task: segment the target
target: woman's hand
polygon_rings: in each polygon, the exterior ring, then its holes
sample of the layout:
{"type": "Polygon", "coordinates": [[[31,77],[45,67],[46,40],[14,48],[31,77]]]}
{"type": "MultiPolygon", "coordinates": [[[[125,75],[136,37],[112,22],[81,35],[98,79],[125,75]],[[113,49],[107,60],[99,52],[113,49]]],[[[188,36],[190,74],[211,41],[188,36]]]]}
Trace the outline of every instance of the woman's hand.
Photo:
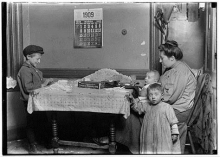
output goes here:
{"type": "Polygon", "coordinates": [[[130,105],[131,105],[133,101],[132,102],[133,98],[132,95],[125,95],[125,99],[126,98],[129,103],[130,101],[130,105]]]}

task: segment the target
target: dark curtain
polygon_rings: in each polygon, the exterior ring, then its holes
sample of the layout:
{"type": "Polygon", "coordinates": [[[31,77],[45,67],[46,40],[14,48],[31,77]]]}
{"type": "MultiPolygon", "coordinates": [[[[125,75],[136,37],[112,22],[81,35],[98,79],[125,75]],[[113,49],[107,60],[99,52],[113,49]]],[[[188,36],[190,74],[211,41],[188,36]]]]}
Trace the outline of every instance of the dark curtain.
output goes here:
{"type": "Polygon", "coordinates": [[[22,54],[23,48],[23,34],[22,15],[22,4],[20,3],[9,2],[8,4],[7,2],[7,11],[6,18],[7,16],[6,32],[6,43],[7,47],[6,48],[6,52],[2,52],[5,53],[7,52],[7,77],[11,77],[14,79],[16,79],[17,74],[23,62],[23,52],[22,54]]]}

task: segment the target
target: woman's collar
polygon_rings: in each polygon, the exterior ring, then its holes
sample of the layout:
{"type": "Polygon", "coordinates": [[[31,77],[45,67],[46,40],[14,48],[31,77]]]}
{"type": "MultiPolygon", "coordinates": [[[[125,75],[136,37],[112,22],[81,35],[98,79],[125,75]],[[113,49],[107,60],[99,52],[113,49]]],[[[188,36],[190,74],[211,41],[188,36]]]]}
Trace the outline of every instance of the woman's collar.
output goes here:
{"type": "Polygon", "coordinates": [[[173,68],[177,67],[180,63],[182,61],[177,60],[179,61],[177,61],[170,67],[173,68]]]}

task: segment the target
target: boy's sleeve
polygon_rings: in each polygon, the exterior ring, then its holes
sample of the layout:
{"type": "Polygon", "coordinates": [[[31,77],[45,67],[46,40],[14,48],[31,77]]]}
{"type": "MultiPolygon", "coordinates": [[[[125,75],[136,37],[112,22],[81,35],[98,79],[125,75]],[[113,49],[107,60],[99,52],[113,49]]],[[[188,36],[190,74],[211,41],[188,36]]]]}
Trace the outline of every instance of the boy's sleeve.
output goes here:
{"type": "Polygon", "coordinates": [[[42,82],[44,82],[48,79],[45,78],[44,77],[42,82]]]}
{"type": "Polygon", "coordinates": [[[30,69],[27,69],[27,71],[21,71],[20,77],[21,79],[21,81],[24,87],[24,90],[29,93],[33,91],[33,90],[41,87],[41,82],[34,82],[33,79],[33,75],[30,69]]]}

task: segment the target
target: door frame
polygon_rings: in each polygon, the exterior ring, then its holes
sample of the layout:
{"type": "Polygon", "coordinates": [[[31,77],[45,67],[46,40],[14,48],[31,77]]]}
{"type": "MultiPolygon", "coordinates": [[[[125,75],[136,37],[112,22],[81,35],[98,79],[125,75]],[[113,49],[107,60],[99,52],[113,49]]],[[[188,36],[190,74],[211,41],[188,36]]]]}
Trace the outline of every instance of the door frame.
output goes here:
{"type": "Polygon", "coordinates": [[[158,70],[162,75],[162,67],[159,61],[159,53],[158,48],[161,43],[161,34],[159,30],[155,26],[155,22],[154,18],[156,14],[157,10],[157,4],[155,3],[151,3],[150,6],[150,40],[151,38],[150,43],[150,64],[149,66],[151,70],[158,70]]]}

